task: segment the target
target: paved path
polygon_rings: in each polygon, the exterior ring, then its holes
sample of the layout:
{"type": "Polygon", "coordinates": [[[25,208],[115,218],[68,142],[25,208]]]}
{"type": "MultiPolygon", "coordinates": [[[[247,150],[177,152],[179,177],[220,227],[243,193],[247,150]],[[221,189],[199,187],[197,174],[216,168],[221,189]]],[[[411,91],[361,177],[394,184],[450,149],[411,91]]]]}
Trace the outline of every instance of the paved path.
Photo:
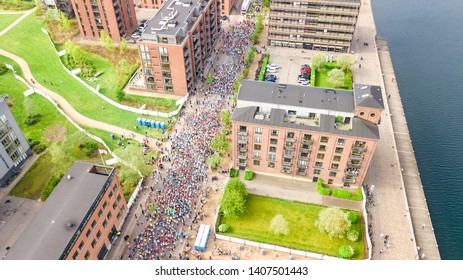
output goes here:
{"type": "MultiPolygon", "coordinates": [[[[408,137],[408,146],[404,146],[407,139],[401,138],[403,133],[408,136],[408,130],[403,112],[398,114],[395,110],[402,110],[399,93],[396,85],[391,87],[392,77],[383,78],[383,74],[380,62],[384,64],[382,68],[388,69],[389,73],[393,73],[392,64],[384,61],[384,50],[378,54],[375,38],[376,34],[376,29],[369,0],[363,0],[355,33],[352,50],[357,58],[356,64],[353,68],[354,82],[381,86],[385,103],[385,109],[381,117],[381,123],[379,127],[381,136],[381,140],[378,144],[369,170],[365,182],[370,185],[374,185],[373,194],[374,207],[370,208],[369,222],[373,225],[373,240],[376,244],[373,254],[373,259],[416,259],[418,255],[417,245],[424,249],[424,242],[435,245],[435,238],[421,239],[422,230],[417,228],[423,224],[421,216],[426,215],[423,210],[409,212],[409,205],[411,201],[422,201],[417,205],[411,206],[421,209],[427,209],[423,191],[416,190],[417,187],[421,188],[421,183],[417,184],[419,180],[419,175],[414,158],[412,147],[408,137]],[[390,112],[395,115],[404,117],[401,121],[392,122],[390,112]],[[406,163],[401,162],[405,153],[413,157],[406,163]],[[389,235],[389,246],[385,246],[383,236],[389,235]],[[417,181],[409,180],[414,176],[417,181]],[[395,98],[388,99],[389,94],[395,98]],[[368,42],[368,46],[363,45],[368,42]]],[[[439,256],[435,246],[432,252],[426,252],[426,256],[439,256]]],[[[430,220],[428,225],[431,236],[432,234],[430,220]]]]}
{"type": "Polygon", "coordinates": [[[29,15],[35,11],[35,8],[32,9],[27,11],[15,12],[1,12],[0,14],[17,14],[24,13],[24,15],[20,17],[6,28],[0,32],[0,36],[2,36],[11,29],[15,27],[20,22],[29,15]]]}
{"type": "MultiPolygon", "coordinates": [[[[79,124],[85,125],[90,127],[99,129],[104,130],[117,135],[129,135],[134,132],[113,125],[91,119],[87,117],[82,115],[73,108],[63,97],[56,93],[43,86],[34,78],[26,61],[20,57],[1,49],[0,50],[0,54],[9,58],[15,61],[21,68],[23,72],[26,81],[35,80],[35,84],[29,84],[39,90],[48,96],[51,97],[72,120],[79,124]]],[[[143,143],[144,135],[138,133],[134,133],[135,135],[134,139],[142,143],[143,143]]],[[[150,148],[157,148],[155,144],[156,140],[148,137],[149,141],[150,148]]]]}

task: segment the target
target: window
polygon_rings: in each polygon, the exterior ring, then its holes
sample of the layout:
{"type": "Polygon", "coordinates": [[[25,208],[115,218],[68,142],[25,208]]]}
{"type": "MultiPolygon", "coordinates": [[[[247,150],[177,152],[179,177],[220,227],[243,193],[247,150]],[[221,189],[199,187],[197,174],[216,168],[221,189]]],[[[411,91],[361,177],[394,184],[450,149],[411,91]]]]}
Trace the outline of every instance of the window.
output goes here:
{"type": "Polygon", "coordinates": [[[98,213],[98,217],[101,217],[103,212],[101,209],[100,209],[98,213]]]}
{"type": "Polygon", "coordinates": [[[276,159],[276,155],[274,154],[269,154],[268,160],[271,161],[275,161],[276,159]]]}
{"type": "Polygon", "coordinates": [[[247,127],[245,126],[240,126],[239,129],[240,132],[246,132],[247,127]]]}
{"type": "Polygon", "coordinates": [[[107,228],[106,227],[108,223],[106,219],[105,219],[102,225],[103,225],[103,228],[107,228]]]}
{"type": "Polygon", "coordinates": [[[336,177],[337,172],[330,171],[329,174],[330,177],[336,177]]]}
{"type": "Polygon", "coordinates": [[[277,150],[277,148],[273,146],[270,146],[269,151],[272,152],[276,152],[277,150]]]}
{"type": "Polygon", "coordinates": [[[106,208],[108,204],[106,201],[103,203],[103,209],[107,209],[106,208]]]}
{"type": "Polygon", "coordinates": [[[335,155],[334,157],[333,155],[333,161],[339,162],[341,160],[341,156],[339,156],[335,155]]]}
{"type": "Polygon", "coordinates": [[[279,131],[277,130],[271,130],[271,136],[278,136],[279,131]]]}
{"type": "Polygon", "coordinates": [[[253,163],[253,165],[259,166],[260,164],[260,160],[254,160],[253,163]]]}
{"type": "Polygon", "coordinates": [[[117,202],[114,202],[112,206],[114,210],[117,208],[117,202]]]}
{"type": "Polygon", "coordinates": [[[360,115],[361,116],[365,116],[365,112],[360,112],[359,116],[360,115]]]}
{"type": "Polygon", "coordinates": [[[125,206],[122,206],[121,209],[122,214],[125,210],[125,206]]]}
{"type": "Polygon", "coordinates": [[[86,259],[84,260],[88,260],[90,258],[90,254],[88,250],[85,254],[84,258],[86,259]]]}
{"type": "Polygon", "coordinates": [[[294,132],[288,132],[287,134],[287,138],[294,138],[295,135],[294,132]]]}
{"type": "Polygon", "coordinates": [[[306,140],[311,140],[311,135],[309,134],[304,134],[304,135],[303,139],[306,140]]]}
{"type": "Polygon", "coordinates": [[[321,174],[321,170],[319,169],[314,169],[314,174],[318,174],[317,175],[321,174]]]}
{"type": "Polygon", "coordinates": [[[346,142],[346,139],[339,138],[337,142],[337,145],[342,146],[344,146],[346,142]]]}
{"type": "Polygon", "coordinates": [[[113,192],[111,191],[108,196],[110,200],[113,196],[113,192]]]}
{"type": "Polygon", "coordinates": [[[320,145],[319,147],[319,151],[326,151],[326,146],[324,145],[320,145]]]}
{"type": "Polygon", "coordinates": [[[254,144],[254,150],[256,150],[260,151],[261,149],[261,145],[259,144],[254,144]]]}
{"type": "Polygon", "coordinates": [[[254,152],[253,155],[254,158],[260,158],[260,152],[254,152]]]}
{"type": "Polygon", "coordinates": [[[94,220],[91,225],[92,229],[95,228],[96,224],[96,221],[94,220]]]}
{"type": "Polygon", "coordinates": [[[120,193],[117,197],[117,202],[120,202],[121,198],[121,197],[120,193]]]}
{"type": "MultiPolygon", "coordinates": [[[[162,55],[168,55],[168,49],[164,47],[159,47],[159,54],[162,55]]],[[[161,37],[161,40],[163,40],[163,37],[161,37]]]]}
{"type": "Polygon", "coordinates": [[[255,130],[255,134],[262,134],[262,128],[260,128],[256,127],[255,130]]]}
{"type": "Polygon", "coordinates": [[[306,166],[308,162],[305,160],[300,160],[299,163],[300,166],[306,166]]]}
{"type": "Polygon", "coordinates": [[[86,236],[88,238],[90,236],[91,232],[90,228],[88,231],[87,229],[86,236]]]}
{"type": "Polygon", "coordinates": [[[97,233],[96,237],[97,237],[98,240],[101,236],[101,232],[100,229],[97,233]]]}
{"type": "Polygon", "coordinates": [[[72,257],[73,260],[76,260],[78,256],[78,252],[76,251],[75,251],[72,257]]]}
{"type": "Polygon", "coordinates": [[[268,165],[269,168],[274,168],[275,167],[275,163],[273,162],[269,162],[268,165]]]}
{"type": "Polygon", "coordinates": [[[327,143],[329,141],[329,137],[323,136],[321,138],[321,142],[323,143],[327,143]]]}
{"type": "Polygon", "coordinates": [[[94,239],[91,244],[92,248],[95,248],[96,244],[97,243],[95,239],[94,239]]]}
{"type": "Polygon", "coordinates": [[[335,152],[336,153],[342,154],[344,149],[339,147],[336,147],[335,152]]]}
{"type": "Polygon", "coordinates": [[[332,163],[330,168],[336,170],[338,170],[339,166],[340,165],[336,163],[332,163]]]}
{"type": "Polygon", "coordinates": [[[325,157],[325,154],[319,153],[317,155],[317,159],[322,159],[322,161],[325,157]]]}
{"type": "Polygon", "coordinates": [[[323,162],[315,162],[315,167],[322,167],[323,166],[323,162]]]}
{"type": "Polygon", "coordinates": [[[122,215],[120,211],[117,215],[117,220],[121,220],[120,219],[122,215]]]}
{"type": "Polygon", "coordinates": [[[371,113],[370,116],[372,118],[374,118],[376,116],[375,113],[371,113]]]}
{"type": "Polygon", "coordinates": [[[262,141],[262,137],[259,136],[255,136],[257,137],[254,137],[254,142],[259,143],[263,142],[262,141]]]}
{"type": "Polygon", "coordinates": [[[270,144],[275,145],[277,145],[278,141],[277,139],[273,138],[270,139],[270,144]]]}
{"type": "Polygon", "coordinates": [[[333,179],[329,179],[328,182],[328,184],[333,184],[333,179]]]}
{"type": "Polygon", "coordinates": [[[107,215],[107,219],[109,220],[113,217],[112,216],[111,210],[107,215]]]}
{"type": "Polygon", "coordinates": [[[78,247],[80,251],[81,250],[82,250],[84,246],[84,243],[85,242],[81,241],[78,247]]]}

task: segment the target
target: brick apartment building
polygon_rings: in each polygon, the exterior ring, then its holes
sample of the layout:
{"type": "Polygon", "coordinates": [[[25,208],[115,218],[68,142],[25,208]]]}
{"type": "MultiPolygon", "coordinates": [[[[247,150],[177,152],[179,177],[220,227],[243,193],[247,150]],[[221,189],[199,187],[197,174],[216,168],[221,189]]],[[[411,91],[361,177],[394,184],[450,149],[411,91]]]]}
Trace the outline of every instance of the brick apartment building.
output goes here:
{"type": "MultiPolygon", "coordinates": [[[[217,0],[217,9],[220,11],[221,15],[229,15],[235,1],[236,0],[217,0]]],[[[160,9],[165,1],[161,0],[141,0],[140,5],[142,8],[155,9],[160,9]]]]}
{"type": "Polygon", "coordinates": [[[271,0],[270,5],[268,43],[270,46],[278,46],[309,49],[327,51],[332,51],[347,52],[351,45],[356,24],[361,4],[361,0],[302,0],[297,2],[286,0],[271,0]]]}
{"type": "Polygon", "coordinates": [[[6,259],[19,260],[91,260],[104,259],[122,224],[127,208],[120,184],[113,167],[97,165],[80,162],[75,162],[55,188],[50,196],[36,214],[31,222],[8,252],[6,259]]]}
{"type": "Polygon", "coordinates": [[[19,170],[27,159],[32,153],[29,145],[12,114],[8,106],[8,96],[0,96],[0,187],[6,186],[19,170]]]}
{"type": "Polygon", "coordinates": [[[99,38],[101,30],[103,30],[116,42],[120,42],[122,38],[132,34],[132,33],[137,27],[137,20],[133,0],[91,0],[87,1],[83,0],[73,0],[71,2],[80,30],[82,36],[92,38],[99,38]]]}
{"type": "Polygon", "coordinates": [[[220,29],[220,22],[217,15],[217,0],[204,1],[200,0],[167,0],[160,10],[148,23],[146,28],[138,42],[143,74],[147,90],[155,92],[184,96],[193,88],[198,79],[202,77],[207,61],[211,54],[220,29]]]}
{"type": "Polygon", "coordinates": [[[348,186],[359,186],[363,181],[380,136],[378,126],[384,105],[380,86],[355,85],[353,91],[328,89],[294,85],[287,85],[245,80],[240,87],[236,108],[232,117],[232,134],[233,166],[242,170],[247,169],[262,173],[275,174],[314,181],[321,177],[325,183],[348,186]]]}

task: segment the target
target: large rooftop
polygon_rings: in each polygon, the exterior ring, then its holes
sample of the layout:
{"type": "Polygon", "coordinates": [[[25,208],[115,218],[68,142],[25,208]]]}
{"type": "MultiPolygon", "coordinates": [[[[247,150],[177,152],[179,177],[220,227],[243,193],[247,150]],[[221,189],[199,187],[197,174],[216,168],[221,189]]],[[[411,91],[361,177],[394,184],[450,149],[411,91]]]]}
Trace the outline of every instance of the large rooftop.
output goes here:
{"type": "Polygon", "coordinates": [[[384,105],[381,88],[379,86],[375,86],[360,84],[355,84],[353,92],[354,92],[354,97],[355,105],[358,106],[364,107],[384,109],[384,105]]]}
{"type": "Polygon", "coordinates": [[[80,162],[75,162],[63,177],[50,196],[34,217],[30,224],[23,232],[8,252],[6,259],[17,260],[58,260],[85,217],[92,207],[114,168],[105,166],[101,166],[80,162]]]}
{"type": "Polygon", "coordinates": [[[148,23],[146,28],[142,35],[142,39],[149,39],[154,36],[185,36],[197,20],[199,16],[203,0],[166,0],[160,10],[156,14],[148,23]]]}

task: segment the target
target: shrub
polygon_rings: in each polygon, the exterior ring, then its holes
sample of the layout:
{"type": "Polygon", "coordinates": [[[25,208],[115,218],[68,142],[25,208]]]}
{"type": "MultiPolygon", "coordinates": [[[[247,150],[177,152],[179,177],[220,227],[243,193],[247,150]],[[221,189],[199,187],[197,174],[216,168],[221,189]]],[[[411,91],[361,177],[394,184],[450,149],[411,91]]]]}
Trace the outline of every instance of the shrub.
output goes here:
{"type": "Polygon", "coordinates": [[[230,177],[235,178],[233,177],[238,177],[239,173],[239,169],[230,168],[230,177]]]}
{"type": "Polygon", "coordinates": [[[357,214],[353,212],[348,212],[348,219],[352,222],[350,223],[355,224],[357,222],[358,218],[357,214]]]}
{"type": "Polygon", "coordinates": [[[52,192],[58,183],[59,183],[60,179],[59,177],[52,176],[52,177],[45,188],[43,190],[41,194],[41,201],[45,201],[49,196],[52,192]]]}
{"type": "Polygon", "coordinates": [[[323,195],[329,196],[330,194],[330,189],[328,188],[323,187],[322,180],[321,178],[318,178],[317,183],[317,192],[323,195]]]}
{"type": "Polygon", "coordinates": [[[338,251],[340,257],[343,258],[348,259],[354,256],[355,251],[351,246],[347,245],[344,245],[340,247],[338,251]]]}
{"type": "Polygon", "coordinates": [[[246,210],[246,201],[248,193],[247,192],[246,185],[241,181],[237,178],[231,178],[228,182],[225,188],[223,196],[220,201],[220,209],[225,217],[232,219],[236,219],[242,215],[246,210]]]}
{"type": "Polygon", "coordinates": [[[248,170],[246,170],[244,175],[244,179],[247,180],[252,180],[254,178],[254,174],[256,174],[252,171],[248,170]]]}
{"type": "Polygon", "coordinates": [[[281,214],[277,214],[272,220],[270,224],[269,228],[274,234],[279,235],[287,235],[289,234],[289,230],[288,223],[281,214]]]}
{"type": "Polygon", "coordinates": [[[349,191],[339,189],[335,189],[333,192],[333,196],[340,198],[351,200],[355,200],[358,201],[362,200],[363,196],[362,195],[361,188],[358,188],[357,193],[358,194],[354,195],[349,191]]]}
{"type": "Polygon", "coordinates": [[[24,124],[26,124],[28,126],[34,125],[34,124],[38,123],[40,119],[39,115],[28,115],[24,120],[24,124]]]}
{"type": "Polygon", "coordinates": [[[266,72],[266,68],[268,64],[269,60],[269,55],[266,55],[263,60],[263,61],[259,74],[258,80],[260,81],[264,81],[266,72]]]}
{"type": "Polygon", "coordinates": [[[5,64],[5,63],[0,61],[0,75],[2,75],[6,73],[8,69],[5,64]]]}
{"type": "Polygon", "coordinates": [[[230,227],[226,224],[221,224],[218,228],[220,232],[225,232],[229,231],[230,227]]]}
{"type": "Polygon", "coordinates": [[[126,94],[120,89],[118,89],[116,93],[116,99],[119,103],[120,102],[125,99],[126,94]]]}
{"type": "Polygon", "coordinates": [[[218,155],[212,155],[207,158],[206,163],[211,166],[211,168],[215,169],[216,168],[220,165],[221,159],[218,155]]]}
{"type": "Polygon", "coordinates": [[[39,145],[35,145],[32,149],[34,153],[35,152],[37,154],[39,154],[43,152],[47,147],[45,144],[37,144],[39,145]]]}
{"type": "Polygon", "coordinates": [[[343,123],[344,119],[342,116],[336,116],[335,118],[335,122],[338,123],[343,123]]]}
{"type": "Polygon", "coordinates": [[[359,232],[355,230],[352,230],[348,232],[347,235],[348,240],[353,241],[351,242],[356,242],[359,238],[359,232]]]}
{"type": "Polygon", "coordinates": [[[86,155],[90,157],[97,148],[97,146],[98,146],[96,142],[88,142],[85,144],[85,148],[86,152],[85,150],[86,155]]]}

